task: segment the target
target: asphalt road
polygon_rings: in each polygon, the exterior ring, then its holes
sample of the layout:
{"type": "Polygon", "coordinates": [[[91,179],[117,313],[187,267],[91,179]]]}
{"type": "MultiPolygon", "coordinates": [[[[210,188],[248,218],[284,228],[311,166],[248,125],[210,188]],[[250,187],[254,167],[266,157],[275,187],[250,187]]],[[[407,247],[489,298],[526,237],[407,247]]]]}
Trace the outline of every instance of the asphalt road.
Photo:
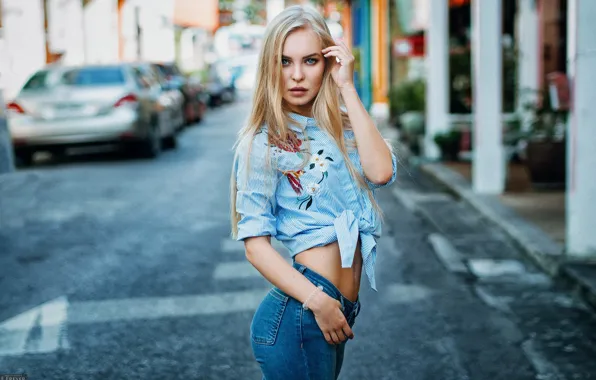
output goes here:
{"type": "MultiPolygon", "coordinates": [[[[0,373],[27,373],[30,379],[261,379],[249,345],[249,326],[253,312],[270,285],[245,261],[242,246],[229,238],[228,191],[234,138],[250,107],[245,95],[238,102],[210,111],[203,122],[182,132],[177,147],[154,160],[133,159],[110,153],[80,155],[57,161],[50,161],[0,178],[0,373]]],[[[357,338],[348,344],[341,379],[441,380],[462,379],[486,380],[573,379],[596,379],[596,320],[592,311],[525,261],[505,237],[456,200],[448,197],[413,168],[402,167],[396,184],[378,194],[385,213],[384,237],[380,239],[377,269],[378,293],[369,289],[366,280],[361,294],[362,310],[353,329],[357,338]]]]}

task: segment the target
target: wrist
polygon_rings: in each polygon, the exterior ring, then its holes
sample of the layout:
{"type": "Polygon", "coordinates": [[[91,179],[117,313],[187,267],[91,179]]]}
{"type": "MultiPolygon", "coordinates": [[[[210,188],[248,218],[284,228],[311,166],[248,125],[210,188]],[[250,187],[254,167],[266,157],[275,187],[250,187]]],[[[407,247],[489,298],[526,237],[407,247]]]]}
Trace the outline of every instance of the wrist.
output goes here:
{"type": "Polygon", "coordinates": [[[339,87],[341,93],[357,92],[355,87],[353,83],[347,83],[340,86],[339,87]]]}
{"type": "Polygon", "coordinates": [[[307,310],[311,310],[314,314],[317,314],[322,308],[326,294],[319,286],[318,288],[313,294],[308,301],[307,308],[307,310]]]}

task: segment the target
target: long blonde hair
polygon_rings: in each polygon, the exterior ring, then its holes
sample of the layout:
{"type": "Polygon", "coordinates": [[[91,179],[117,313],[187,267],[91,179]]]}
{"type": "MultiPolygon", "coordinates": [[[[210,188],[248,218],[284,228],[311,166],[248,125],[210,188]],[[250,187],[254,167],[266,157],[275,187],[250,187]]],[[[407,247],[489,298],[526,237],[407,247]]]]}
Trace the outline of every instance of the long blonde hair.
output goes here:
{"type": "MultiPolygon", "coordinates": [[[[247,151],[241,150],[250,157],[250,142],[262,126],[267,126],[268,140],[270,144],[281,145],[294,133],[288,125],[297,123],[289,117],[288,111],[283,108],[283,88],[281,59],[285,40],[293,31],[309,28],[317,34],[323,48],[336,44],[322,16],[314,9],[308,6],[294,5],[285,9],[270,22],[266,30],[259,58],[259,65],[253,99],[252,109],[246,124],[238,133],[238,137],[234,147],[235,151],[234,163],[240,151],[237,147],[249,145],[247,151]]],[[[331,75],[330,65],[326,64],[320,89],[313,102],[312,115],[317,122],[320,129],[326,132],[334,139],[343,155],[347,168],[360,187],[366,190],[377,215],[382,218],[382,212],[364,178],[353,165],[348,155],[348,148],[355,149],[355,141],[345,141],[343,131],[351,128],[347,113],[341,110],[340,95],[337,87],[331,75]]],[[[231,175],[231,194],[230,198],[232,238],[237,238],[237,227],[240,217],[236,209],[237,180],[235,167],[231,175]]],[[[302,167],[308,162],[308,155],[305,156],[302,167]]],[[[305,145],[309,148],[308,139],[304,139],[305,145]]]]}

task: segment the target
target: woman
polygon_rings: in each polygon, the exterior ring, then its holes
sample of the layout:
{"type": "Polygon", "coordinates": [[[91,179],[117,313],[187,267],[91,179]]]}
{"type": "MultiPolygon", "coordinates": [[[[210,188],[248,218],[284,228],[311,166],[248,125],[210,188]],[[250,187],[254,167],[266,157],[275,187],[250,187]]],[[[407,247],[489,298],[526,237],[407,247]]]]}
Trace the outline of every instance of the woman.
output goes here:
{"type": "Polygon", "coordinates": [[[346,339],[355,337],[351,329],[360,307],[358,295],[363,266],[372,287],[376,290],[374,273],[376,238],[380,237],[380,211],[374,196],[375,189],[393,182],[395,178],[396,159],[362,104],[352,82],[354,58],[344,43],[335,44],[322,17],[310,7],[293,6],[286,9],[271,22],[265,34],[261,53],[253,106],[247,125],[240,131],[231,182],[232,234],[236,239],[244,241],[247,259],[274,287],[266,296],[254,315],[251,327],[251,340],[254,354],[266,379],[337,379],[341,368],[346,339]],[[272,236],[283,243],[293,255],[292,266],[270,245],[272,236]]]}

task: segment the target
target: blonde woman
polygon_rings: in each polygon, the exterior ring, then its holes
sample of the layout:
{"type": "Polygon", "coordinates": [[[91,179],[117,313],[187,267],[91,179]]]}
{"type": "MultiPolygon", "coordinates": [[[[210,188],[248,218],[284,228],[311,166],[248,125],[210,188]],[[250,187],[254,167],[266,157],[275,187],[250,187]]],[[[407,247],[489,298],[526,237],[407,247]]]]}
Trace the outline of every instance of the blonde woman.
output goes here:
{"type": "Polygon", "coordinates": [[[311,7],[291,6],[272,20],[266,31],[261,53],[253,106],[247,124],[239,133],[231,182],[232,236],[244,242],[247,259],[274,287],[266,296],[255,313],[250,330],[253,352],[266,379],[337,379],[341,368],[346,340],[355,338],[351,328],[360,309],[359,294],[362,268],[372,287],[376,290],[375,278],[376,240],[380,235],[381,214],[374,195],[374,190],[395,181],[396,159],[361,102],[353,84],[353,55],[344,43],[334,41],[323,18],[311,7]],[[271,236],[281,241],[292,254],[292,265],[271,246],[271,236]]]}

